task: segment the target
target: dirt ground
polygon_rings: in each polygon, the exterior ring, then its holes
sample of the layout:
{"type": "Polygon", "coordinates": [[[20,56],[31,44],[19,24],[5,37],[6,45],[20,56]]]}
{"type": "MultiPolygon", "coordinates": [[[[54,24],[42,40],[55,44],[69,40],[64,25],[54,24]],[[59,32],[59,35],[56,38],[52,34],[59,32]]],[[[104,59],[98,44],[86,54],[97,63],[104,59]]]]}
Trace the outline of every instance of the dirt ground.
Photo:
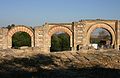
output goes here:
{"type": "Polygon", "coordinates": [[[97,50],[93,52],[89,51],[85,52],[72,52],[66,51],[68,52],[51,53],[47,54],[43,54],[36,52],[36,53],[24,51],[25,52],[20,51],[10,50],[1,50],[0,53],[0,78],[74,78],[72,77],[77,78],[120,78],[120,52],[118,51],[113,50],[103,51],[97,51],[97,50]]]}

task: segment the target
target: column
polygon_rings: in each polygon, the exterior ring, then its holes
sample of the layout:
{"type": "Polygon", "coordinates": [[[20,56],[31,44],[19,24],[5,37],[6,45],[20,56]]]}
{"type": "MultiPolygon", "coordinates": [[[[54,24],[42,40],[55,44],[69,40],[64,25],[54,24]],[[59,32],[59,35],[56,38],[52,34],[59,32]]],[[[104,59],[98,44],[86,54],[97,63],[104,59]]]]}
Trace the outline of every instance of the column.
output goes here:
{"type": "Polygon", "coordinates": [[[117,19],[116,26],[116,40],[115,49],[119,50],[119,43],[120,39],[119,41],[120,37],[119,35],[120,33],[119,21],[117,19]]]}

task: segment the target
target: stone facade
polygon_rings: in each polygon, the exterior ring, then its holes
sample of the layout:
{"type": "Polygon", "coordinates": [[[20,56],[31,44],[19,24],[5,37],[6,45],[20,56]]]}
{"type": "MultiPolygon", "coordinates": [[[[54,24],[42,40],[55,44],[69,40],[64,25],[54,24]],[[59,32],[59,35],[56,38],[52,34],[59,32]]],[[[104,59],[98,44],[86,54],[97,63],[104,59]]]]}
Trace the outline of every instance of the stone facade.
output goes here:
{"type": "Polygon", "coordinates": [[[112,39],[112,44],[110,45],[113,45],[115,49],[119,50],[120,42],[120,36],[119,38],[120,30],[120,23],[119,23],[120,21],[116,20],[102,20],[98,19],[96,20],[82,20],[77,22],[67,23],[46,23],[42,26],[34,27],[36,28],[31,28],[27,26],[19,25],[14,27],[9,30],[5,28],[0,28],[0,48],[3,49],[11,48],[12,46],[12,37],[14,34],[15,33],[20,31],[28,33],[31,37],[31,43],[32,47],[38,47],[40,48],[42,52],[50,52],[51,42],[51,36],[56,33],[59,32],[63,32],[67,33],[70,37],[70,46],[73,51],[76,51],[77,50],[77,46],[81,45],[86,46],[90,44],[90,36],[91,32],[97,28],[103,28],[107,30],[111,33],[112,39]]]}

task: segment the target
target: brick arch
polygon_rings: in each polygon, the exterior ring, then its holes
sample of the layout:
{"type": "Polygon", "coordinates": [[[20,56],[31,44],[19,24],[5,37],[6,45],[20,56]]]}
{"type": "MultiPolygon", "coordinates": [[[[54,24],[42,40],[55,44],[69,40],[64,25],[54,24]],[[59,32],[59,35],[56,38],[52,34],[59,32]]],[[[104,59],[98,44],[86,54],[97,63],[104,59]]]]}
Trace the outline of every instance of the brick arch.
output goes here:
{"type": "Polygon", "coordinates": [[[53,28],[49,29],[48,33],[49,39],[49,47],[51,47],[51,36],[56,33],[59,32],[63,32],[67,33],[70,37],[70,46],[72,49],[73,45],[72,47],[73,43],[72,44],[73,40],[72,31],[68,28],[64,26],[54,26],[53,28]]]}
{"type": "Polygon", "coordinates": [[[21,25],[17,25],[19,26],[16,26],[12,28],[9,30],[7,35],[8,37],[8,48],[11,48],[12,46],[12,37],[16,32],[20,32],[21,30],[21,32],[25,32],[29,34],[31,38],[31,46],[34,47],[34,33],[32,29],[28,27],[21,25]]]}
{"type": "Polygon", "coordinates": [[[111,34],[112,38],[112,45],[116,44],[115,43],[115,32],[113,28],[108,24],[104,23],[98,23],[91,25],[89,29],[87,31],[87,44],[86,42],[87,45],[90,44],[90,36],[93,31],[97,28],[101,28],[105,29],[111,34]]]}
{"type": "Polygon", "coordinates": [[[60,32],[64,32],[68,34],[70,36],[72,36],[72,31],[68,28],[64,26],[56,26],[52,28],[51,28],[48,33],[49,35],[50,36],[51,36],[55,33],[60,32]]]}

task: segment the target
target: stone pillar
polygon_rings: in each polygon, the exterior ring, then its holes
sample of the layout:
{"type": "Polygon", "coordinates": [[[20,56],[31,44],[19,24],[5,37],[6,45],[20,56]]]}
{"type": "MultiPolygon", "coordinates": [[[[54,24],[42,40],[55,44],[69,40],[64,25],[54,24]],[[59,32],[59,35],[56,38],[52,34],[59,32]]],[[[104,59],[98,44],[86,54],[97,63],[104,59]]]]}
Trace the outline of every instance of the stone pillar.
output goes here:
{"type": "Polygon", "coordinates": [[[11,48],[12,46],[12,39],[8,34],[7,36],[7,48],[11,48]]]}
{"type": "Polygon", "coordinates": [[[31,37],[31,47],[34,47],[34,37],[31,37]]]}
{"type": "Polygon", "coordinates": [[[120,38],[120,32],[119,21],[117,19],[116,24],[116,40],[115,49],[119,50],[119,46],[120,38]]]}
{"type": "Polygon", "coordinates": [[[51,37],[48,35],[48,31],[49,27],[48,23],[45,23],[43,30],[44,28],[44,39],[43,37],[44,41],[44,45],[43,45],[44,47],[44,51],[45,53],[49,53],[50,52],[51,42],[51,37]]]}
{"type": "Polygon", "coordinates": [[[77,23],[75,22],[73,22],[73,51],[77,51],[77,50],[76,47],[77,49],[76,38],[76,27],[77,23]]]}
{"type": "Polygon", "coordinates": [[[7,37],[8,29],[7,28],[3,28],[3,49],[7,49],[8,48],[7,43],[7,37]]]}

